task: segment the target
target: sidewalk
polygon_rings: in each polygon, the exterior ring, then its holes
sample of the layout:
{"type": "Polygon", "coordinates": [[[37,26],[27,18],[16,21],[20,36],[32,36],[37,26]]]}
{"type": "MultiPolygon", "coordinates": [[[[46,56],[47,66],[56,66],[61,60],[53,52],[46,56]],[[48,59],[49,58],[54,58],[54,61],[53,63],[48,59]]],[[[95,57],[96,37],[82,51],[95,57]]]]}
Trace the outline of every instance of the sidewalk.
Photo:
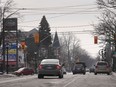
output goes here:
{"type": "Polygon", "coordinates": [[[116,72],[112,72],[112,75],[115,76],[116,76],[116,72]]]}
{"type": "Polygon", "coordinates": [[[4,73],[5,74],[0,73],[0,79],[3,78],[15,77],[17,76],[12,74],[8,73],[10,74],[4,73]]]}

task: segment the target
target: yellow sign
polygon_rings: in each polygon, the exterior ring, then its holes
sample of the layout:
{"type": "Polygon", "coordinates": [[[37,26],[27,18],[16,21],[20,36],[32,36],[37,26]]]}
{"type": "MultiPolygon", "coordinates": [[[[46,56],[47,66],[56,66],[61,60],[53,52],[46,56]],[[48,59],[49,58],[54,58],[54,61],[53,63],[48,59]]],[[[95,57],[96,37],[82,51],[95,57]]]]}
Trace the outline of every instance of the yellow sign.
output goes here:
{"type": "Polygon", "coordinates": [[[9,51],[8,49],[8,54],[16,54],[16,49],[10,49],[9,51]]]}

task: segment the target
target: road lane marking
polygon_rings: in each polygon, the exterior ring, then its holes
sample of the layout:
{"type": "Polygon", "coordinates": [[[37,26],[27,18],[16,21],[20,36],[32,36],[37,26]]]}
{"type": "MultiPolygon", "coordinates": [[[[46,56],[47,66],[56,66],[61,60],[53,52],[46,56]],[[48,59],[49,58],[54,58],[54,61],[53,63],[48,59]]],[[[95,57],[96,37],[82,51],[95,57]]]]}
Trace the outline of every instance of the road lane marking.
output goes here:
{"type": "Polygon", "coordinates": [[[74,79],[70,82],[63,86],[64,87],[66,87],[76,80],[78,78],[76,78],[74,79]]]}

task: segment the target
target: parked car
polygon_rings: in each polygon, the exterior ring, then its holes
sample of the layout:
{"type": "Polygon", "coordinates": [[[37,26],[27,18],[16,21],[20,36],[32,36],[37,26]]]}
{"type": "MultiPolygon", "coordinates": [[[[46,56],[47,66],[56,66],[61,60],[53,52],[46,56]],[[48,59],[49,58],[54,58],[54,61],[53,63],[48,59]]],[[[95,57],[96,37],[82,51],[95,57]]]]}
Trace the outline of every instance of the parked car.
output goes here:
{"type": "Polygon", "coordinates": [[[19,76],[22,75],[33,75],[34,74],[34,70],[32,68],[24,67],[23,68],[19,68],[18,70],[14,72],[14,74],[19,76]]]}
{"type": "Polygon", "coordinates": [[[111,72],[111,68],[107,62],[103,61],[98,61],[95,66],[95,69],[94,74],[97,75],[97,73],[105,73],[109,75],[111,72]]]}
{"type": "Polygon", "coordinates": [[[81,73],[85,75],[86,73],[86,64],[83,62],[77,62],[74,66],[72,72],[74,74],[76,74],[81,73]]]}
{"type": "Polygon", "coordinates": [[[59,61],[58,59],[43,59],[38,67],[38,78],[43,78],[45,76],[59,76],[59,78],[63,78],[63,71],[62,66],[59,61]]]}

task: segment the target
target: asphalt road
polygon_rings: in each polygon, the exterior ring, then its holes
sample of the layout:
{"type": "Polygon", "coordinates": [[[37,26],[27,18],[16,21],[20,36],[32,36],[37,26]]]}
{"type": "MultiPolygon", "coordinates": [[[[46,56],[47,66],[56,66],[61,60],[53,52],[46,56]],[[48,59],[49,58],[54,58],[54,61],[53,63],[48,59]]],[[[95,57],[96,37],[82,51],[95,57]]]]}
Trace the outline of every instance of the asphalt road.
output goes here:
{"type": "Polygon", "coordinates": [[[92,73],[87,73],[86,75],[80,74],[75,74],[77,75],[70,74],[64,75],[64,78],[62,79],[57,78],[59,77],[46,77],[43,79],[39,79],[38,80],[37,75],[33,75],[33,76],[30,75],[28,76],[14,77],[1,80],[0,81],[0,87],[116,87],[116,76],[112,75],[102,74],[95,75],[92,73]]]}

